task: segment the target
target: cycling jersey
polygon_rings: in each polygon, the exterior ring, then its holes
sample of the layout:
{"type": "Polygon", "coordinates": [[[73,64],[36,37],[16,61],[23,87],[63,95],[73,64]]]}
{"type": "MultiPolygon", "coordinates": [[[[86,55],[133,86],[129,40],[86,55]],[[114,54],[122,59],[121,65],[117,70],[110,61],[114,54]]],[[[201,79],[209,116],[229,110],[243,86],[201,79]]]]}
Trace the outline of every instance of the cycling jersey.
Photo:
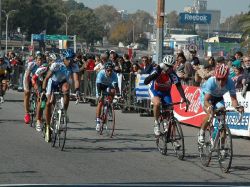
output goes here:
{"type": "Polygon", "coordinates": [[[232,79],[228,77],[226,84],[222,87],[219,87],[216,82],[216,78],[213,76],[214,77],[210,77],[204,84],[201,91],[200,102],[201,100],[202,107],[204,107],[204,102],[205,94],[207,93],[213,96],[212,97],[210,100],[210,103],[217,108],[221,108],[225,106],[224,100],[223,97],[224,94],[229,91],[231,97],[232,96],[236,96],[236,92],[235,85],[232,79]]]}
{"type": "Polygon", "coordinates": [[[210,77],[204,84],[202,89],[202,93],[206,94],[207,93],[215,97],[223,97],[224,94],[229,91],[229,92],[231,96],[235,96],[236,94],[235,85],[232,79],[228,77],[226,84],[224,87],[219,87],[216,82],[216,78],[214,77],[210,77]]]}
{"type": "Polygon", "coordinates": [[[105,70],[102,70],[97,74],[96,83],[100,83],[105,85],[107,86],[111,86],[115,84],[113,83],[118,83],[118,78],[116,74],[117,73],[112,72],[111,76],[107,77],[109,76],[106,76],[105,70]]]}
{"type": "Polygon", "coordinates": [[[111,76],[108,77],[105,72],[105,70],[99,70],[101,71],[97,74],[96,83],[96,94],[97,98],[99,96],[101,91],[107,92],[106,91],[107,88],[111,88],[118,87],[118,78],[115,72],[112,72],[111,76]]]}
{"type": "Polygon", "coordinates": [[[180,80],[174,71],[168,74],[161,71],[157,73],[157,71],[158,70],[154,69],[151,74],[151,75],[156,73],[158,74],[157,78],[150,83],[150,90],[152,91],[156,90],[154,91],[166,92],[170,93],[172,85],[172,84],[176,84],[180,82],[180,80]]]}
{"type": "Polygon", "coordinates": [[[56,82],[61,82],[65,80],[68,81],[70,80],[70,76],[74,73],[78,73],[79,72],[79,68],[77,64],[72,64],[71,66],[67,67],[63,64],[65,63],[56,62],[58,63],[54,63],[50,66],[50,70],[53,74],[51,79],[56,82]]]}

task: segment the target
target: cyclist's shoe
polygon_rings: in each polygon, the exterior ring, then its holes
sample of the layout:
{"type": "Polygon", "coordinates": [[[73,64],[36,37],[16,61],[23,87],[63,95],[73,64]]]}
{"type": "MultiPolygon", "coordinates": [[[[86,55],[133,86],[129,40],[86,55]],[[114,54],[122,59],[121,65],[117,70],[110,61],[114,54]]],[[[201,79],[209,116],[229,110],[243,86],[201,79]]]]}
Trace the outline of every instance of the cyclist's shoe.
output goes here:
{"type": "Polygon", "coordinates": [[[205,140],[204,142],[204,135],[199,134],[198,137],[198,143],[200,144],[204,144],[205,140]]]}
{"type": "Polygon", "coordinates": [[[176,139],[173,143],[173,147],[174,146],[176,150],[179,150],[181,146],[177,140],[176,139]]]}
{"type": "Polygon", "coordinates": [[[165,121],[163,124],[164,130],[164,132],[167,132],[168,130],[168,125],[165,121]]]}
{"type": "Polygon", "coordinates": [[[0,103],[4,103],[4,97],[2,96],[0,96],[0,103]]]}
{"type": "Polygon", "coordinates": [[[100,122],[101,121],[96,121],[96,131],[100,132],[98,131],[100,131],[100,125],[101,127],[100,122]]]}
{"type": "Polygon", "coordinates": [[[158,124],[154,124],[154,134],[157,136],[161,135],[160,134],[160,125],[158,124]]]}
{"type": "Polygon", "coordinates": [[[25,114],[24,118],[24,122],[27,124],[29,124],[31,119],[30,118],[30,114],[25,114]]]}
{"type": "Polygon", "coordinates": [[[41,132],[42,130],[42,126],[40,121],[37,121],[36,126],[36,131],[41,132]]]}
{"type": "Polygon", "coordinates": [[[224,149],[220,151],[220,159],[225,160],[223,159],[227,158],[228,154],[226,150],[224,150],[224,149]]]}

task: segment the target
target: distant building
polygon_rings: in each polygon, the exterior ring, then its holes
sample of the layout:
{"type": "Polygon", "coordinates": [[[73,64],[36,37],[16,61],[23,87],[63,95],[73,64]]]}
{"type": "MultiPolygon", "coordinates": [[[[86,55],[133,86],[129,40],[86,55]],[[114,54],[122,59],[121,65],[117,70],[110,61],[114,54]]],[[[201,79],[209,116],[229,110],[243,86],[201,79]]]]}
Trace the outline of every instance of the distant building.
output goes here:
{"type": "Polygon", "coordinates": [[[118,13],[120,13],[122,19],[124,20],[128,20],[128,14],[127,10],[119,10],[118,13]]]}

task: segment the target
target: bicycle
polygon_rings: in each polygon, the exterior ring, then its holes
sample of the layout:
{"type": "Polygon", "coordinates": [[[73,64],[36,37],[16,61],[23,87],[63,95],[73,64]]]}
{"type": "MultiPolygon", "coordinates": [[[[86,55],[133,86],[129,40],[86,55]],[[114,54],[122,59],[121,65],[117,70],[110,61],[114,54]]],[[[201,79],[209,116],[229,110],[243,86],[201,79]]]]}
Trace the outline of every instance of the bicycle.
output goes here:
{"type": "MultiPolygon", "coordinates": [[[[212,152],[217,152],[218,161],[221,169],[223,172],[227,173],[231,167],[233,155],[233,148],[231,131],[230,130],[226,124],[226,116],[227,112],[235,112],[235,110],[226,110],[224,107],[220,109],[215,110],[210,114],[209,118],[210,124],[205,131],[204,142],[203,144],[198,143],[198,149],[200,157],[201,162],[203,166],[208,167],[212,157],[212,152]],[[214,126],[213,121],[218,125],[214,126]]],[[[239,121],[236,123],[239,123],[243,116],[241,112],[240,114],[239,121]]]]}
{"type": "Polygon", "coordinates": [[[62,152],[65,146],[67,129],[67,116],[66,112],[64,108],[64,94],[60,91],[57,92],[53,92],[52,95],[52,97],[54,101],[54,106],[52,114],[50,123],[51,135],[51,143],[52,147],[55,147],[56,145],[56,141],[58,141],[58,146],[62,152]]]}
{"type": "MultiPolygon", "coordinates": [[[[184,102],[177,102],[171,104],[163,105],[161,106],[159,118],[160,126],[160,135],[156,137],[156,144],[159,151],[162,155],[166,155],[167,153],[168,148],[167,144],[170,143],[172,144],[174,151],[178,159],[183,160],[185,155],[185,150],[184,137],[182,129],[179,121],[174,117],[173,108],[174,105],[182,104],[184,102]]],[[[188,107],[186,105],[186,112],[188,107]]]]}
{"type": "Polygon", "coordinates": [[[104,134],[103,133],[103,130],[105,130],[107,135],[111,138],[113,137],[115,128],[115,114],[114,107],[112,102],[112,98],[110,94],[102,94],[103,107],[102,108],[100,118],[100,135],[104,134]]]}

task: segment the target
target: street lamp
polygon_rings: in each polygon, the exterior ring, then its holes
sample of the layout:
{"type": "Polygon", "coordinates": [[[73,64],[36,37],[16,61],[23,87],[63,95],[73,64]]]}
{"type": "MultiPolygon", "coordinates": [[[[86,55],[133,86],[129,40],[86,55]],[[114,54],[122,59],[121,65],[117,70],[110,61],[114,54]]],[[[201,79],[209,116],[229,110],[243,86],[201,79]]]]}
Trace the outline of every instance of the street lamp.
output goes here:
{"type": "Polygon", "coordinates": [[[6,19],[6,38],[5,53],[7,54],[8,40],[8,22],[9,16],[10,14],[15,12],[16,11],[18,10],[10,10],[10,11],[6,13],[6,11],[5,10],[1,10],[5,13],[6,19]]]}
{"type": "Polygon", "coordinates": [[[71,13],[68,15],[64,13],[59,13],[62,14],[64,16],[65,16],[66,21],[65,25],[66,23],[66,35],[68,35],[68,24],[69,18],[74,14],[72,13],[71,13]]]}

